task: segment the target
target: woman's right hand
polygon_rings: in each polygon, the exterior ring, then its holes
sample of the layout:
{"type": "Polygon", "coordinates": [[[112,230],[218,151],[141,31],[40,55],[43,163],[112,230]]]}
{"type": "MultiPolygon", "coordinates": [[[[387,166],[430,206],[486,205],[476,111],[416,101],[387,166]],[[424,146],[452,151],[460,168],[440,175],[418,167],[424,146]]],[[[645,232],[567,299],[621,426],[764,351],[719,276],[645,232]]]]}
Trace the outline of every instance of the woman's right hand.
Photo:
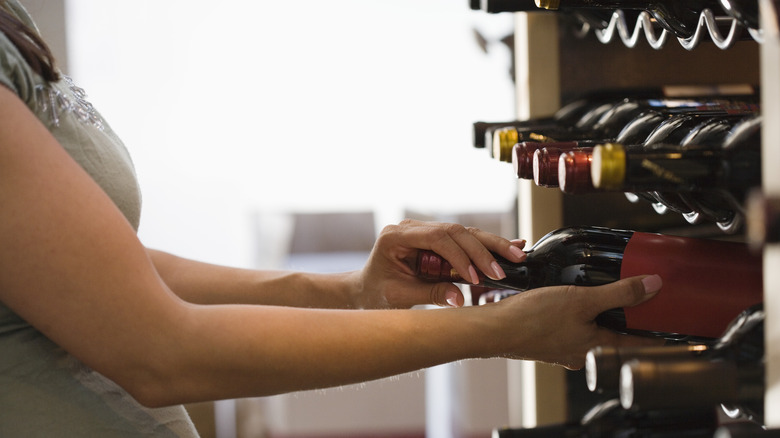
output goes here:
{"type": "Polygon", "coordinates": [[[661,289],[662,281],[656,274],[629,278],[601,286],[552,286],[527,291],[486,306],[492,306],[499,315],[497,320],[501,326],[498,331],[499,342],[505,347],[514,343],[514,353],[504,354],[507,358],[536,360],[561,365],[570,369],[578,369],[584,366],[585,355],[589,349],[602,345],[622,346],[627,345],[657,345],[664,342],[657,338],[647,338],[620,334],[597,325],[594,319],[601,313],[611,309],[638,305],[652,298],[661,289]]]}

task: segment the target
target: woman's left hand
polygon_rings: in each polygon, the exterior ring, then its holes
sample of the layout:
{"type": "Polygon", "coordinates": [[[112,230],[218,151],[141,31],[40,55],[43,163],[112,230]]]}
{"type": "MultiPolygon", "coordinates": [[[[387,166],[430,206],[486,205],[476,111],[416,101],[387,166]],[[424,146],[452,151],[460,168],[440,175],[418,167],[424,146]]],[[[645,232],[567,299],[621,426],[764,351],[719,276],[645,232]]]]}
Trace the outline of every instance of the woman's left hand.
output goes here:
{"type": "Polygon", "coordinates": [[[432,250],[448,261],[465,280],[478,283],[477,270],[495,280],[506,276],[490,253],[494,252],[513,262],[520,262],[525,259],[524,241],[510,241],[494,234],[471,227],[447,223],[423,222],[407,219],[398,224],[385,227],[380,234],[364,269],[359,272],[359,285],[354,300],[357,308],[407,308],[420,304],[431,304],[456,307],[463,306],[464,298],[459,288],[451,283],[434,283],[420,279],[414,274],[418,250],[432,250]]]}

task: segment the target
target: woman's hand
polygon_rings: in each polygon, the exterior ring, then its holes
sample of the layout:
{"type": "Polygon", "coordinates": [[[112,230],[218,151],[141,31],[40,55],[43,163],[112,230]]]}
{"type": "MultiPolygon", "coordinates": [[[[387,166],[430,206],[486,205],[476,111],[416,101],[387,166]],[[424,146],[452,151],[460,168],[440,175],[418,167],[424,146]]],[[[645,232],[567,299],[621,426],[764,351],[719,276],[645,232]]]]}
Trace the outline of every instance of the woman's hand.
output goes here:
{"type": "Polygon", "coordinates": [[[505,355],[510,358],[536,360],[561,365],[571,369],[578,369],[584,366],[585,355],[589,349],[602,345],[625,346],[657,345],[665,341],[655,338],[622,335],[597,325],[594,319],[602,312],[616,308],[629,307],[640,304],[653,297],[661,289],[662,279],[656,275],[627,278],[610,284],[590,287],[578,286],[560,286],[546,287],[527,291],[483,307],[492,306],[500,314],[497,319],[502,327],[498,329],[498,343],[505,346],[512,342],[517,342],[517,355],[505,355]]]}
{"type": "Polygon", "coordinates": [[[453,224],[404,220],[400,224],[385,227],[380,234],[364,269],[358,273],[357,294],[353,297],[357,308],[406,308],[419,304],[431,304],[456,307],[463,306],[464,299],[460,289],[452,283],[431,283],[418,278],[414,271],[418,251],[422,249],[434,251],[450,262],[462,277],[478,283],[477,270],[494,279],[504,279],[505,275],[489,251],[495,252],[513,262],[522,262],[526,254],[522,251],[525,241],[510,241],[499,236],[474,228],[453,224]]]}

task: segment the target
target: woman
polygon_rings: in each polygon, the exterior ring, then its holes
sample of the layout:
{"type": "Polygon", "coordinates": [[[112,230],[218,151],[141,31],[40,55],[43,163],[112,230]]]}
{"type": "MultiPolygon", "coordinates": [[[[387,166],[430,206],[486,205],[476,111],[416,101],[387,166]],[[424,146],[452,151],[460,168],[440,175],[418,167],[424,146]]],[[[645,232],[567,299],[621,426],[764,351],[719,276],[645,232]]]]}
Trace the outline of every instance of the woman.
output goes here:
{"type": "Polygon", "coordinates": [[[593,320],[603,310],[642,303],[661,289],[658,276],[637,277],[596,288],[559,287],[534,290],[493,305],[464,308],[460,290],[452,284],[431,284],[417,280],[410,265],[419,249],[432,249],[448,260],[459,272],[476,281],[476,269],[498,279],[504,276],[489,250],[516,262],[523,260],[522,244],[458,225],[406,221],[382,230],[364,270],[340,274],[316,274],[244,270],[205,264],[145,248],[135,235],[140,218],[140,195],[130,158],[123,145],[77,87],[60,74],[30,19],[17,0],[0,1],[0,243],[0,405],[0,436],[196,436],[180,403],[273,394],[366,381],[465,358],[506,357],[546,361],[572,368],[582,367],[585,352],[595,345],[656,342],[616,334],[596,326],[593,320]],[[445,310],[408,309],[426,303],[452,307],[445,310]]]}

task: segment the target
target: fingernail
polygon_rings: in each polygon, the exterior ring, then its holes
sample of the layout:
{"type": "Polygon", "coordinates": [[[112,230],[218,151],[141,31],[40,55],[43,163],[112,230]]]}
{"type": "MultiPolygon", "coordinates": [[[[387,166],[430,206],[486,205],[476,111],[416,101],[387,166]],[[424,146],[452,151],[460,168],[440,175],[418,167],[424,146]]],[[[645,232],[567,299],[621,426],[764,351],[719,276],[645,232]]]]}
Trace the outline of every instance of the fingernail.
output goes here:
{"type": "Polygon", "coordinates": [[[658,275],[651,275],[641,279],[644,287],[645,293],[652,293],[656,292],[660,290],[662,286],[662,278],[658,275]]]}
{"type": "Polygon", "coordinates": [[[447,291],[445,294],[445,299],[448,304],[452,307],[458,307],[458,303],[457,299],[458,295],[456,292],[452,291],[447,291]]]}
{"type": "Polygon", "coordinates": [[[491,267],[493,271],[495,276],[494,280],[500,280],[506,277],[506,275],[504,271],[496,261],[491,262],[491,267]]]}
{"type": "Polygon", "coordinates": [[[472,284],[479,284],[480,280],[478,275],[474,266],[470,265],[469,268],[469,273],[471,280],[472,284]]]}
{"type": "Polygon", "coordinates": [[[510,245],[510,252],[518,258],[518,259],[522,260],[526,258],[526,253],[520,248],[516,246],[512,245],[511,247],[510,245]]]}

